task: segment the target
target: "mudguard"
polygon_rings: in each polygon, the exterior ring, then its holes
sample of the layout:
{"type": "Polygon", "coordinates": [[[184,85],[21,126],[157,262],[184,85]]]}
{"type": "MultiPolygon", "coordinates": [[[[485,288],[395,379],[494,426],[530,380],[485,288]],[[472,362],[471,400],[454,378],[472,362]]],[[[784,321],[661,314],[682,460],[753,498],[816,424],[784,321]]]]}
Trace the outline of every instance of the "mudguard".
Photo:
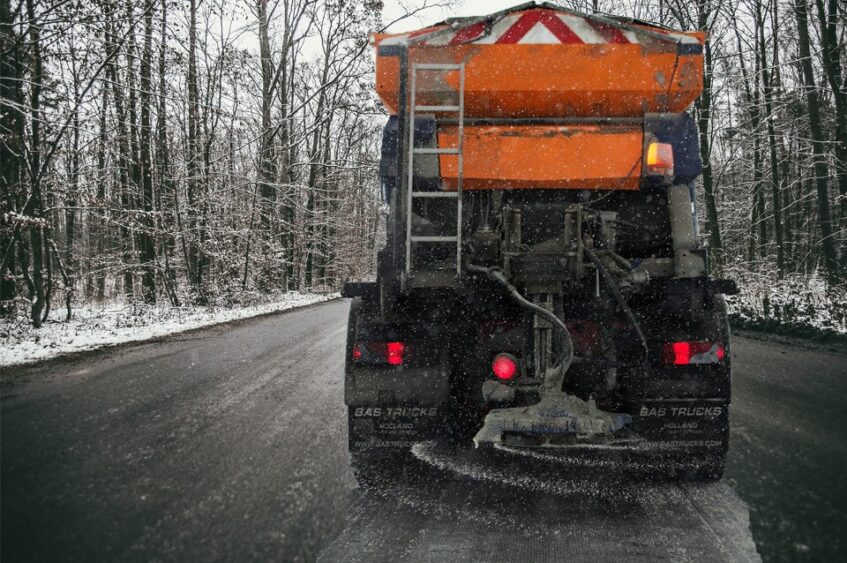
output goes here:
{"type": "Polygon", "coordinates": [[[691,334],[693,338],[701,337],[722,342],[725,348],[725,360],[719,365],[698,365],[676,368],[656,369],[631,403],[633,419],[632,429],[649,443],[651,448],[693,460],[725,455],[729,447],[729,416],[731,397],[731,340],[726,303],[722,296],[715,296],[710,307],[704,334],[691,334]]]}
{"type": "Polygon", "coordinates": [[[650,443],[651,449],[668,452],[692,453],[696,450],[712,450],[725,453],[728,449],[729,399],[716,398],[702,399],[653,399],[641,401],[633,414],[632,430],[650,443]]]}
{"type": "MultiPolygon", "coordinates": [[[[449,375],[445,361],[428,361],[417,365],[413,362],[399,366],[358,364],[352,360],[354,344],[361,338],[377,340],[401,338],[409,343],[409,333],[401,327],[383,324],[359,297],[352,301],[349,320],[344,394],[348,412],[349,443],[351,451],[381,447],[407,447],[414,443],[433,438],[446,421],[450,394],[449,375]]],[[[423,342],[410,342],[411,349],[425,350],[423,342]]],[[[427,357],[434,355],[428,352],[427,357]]]]}

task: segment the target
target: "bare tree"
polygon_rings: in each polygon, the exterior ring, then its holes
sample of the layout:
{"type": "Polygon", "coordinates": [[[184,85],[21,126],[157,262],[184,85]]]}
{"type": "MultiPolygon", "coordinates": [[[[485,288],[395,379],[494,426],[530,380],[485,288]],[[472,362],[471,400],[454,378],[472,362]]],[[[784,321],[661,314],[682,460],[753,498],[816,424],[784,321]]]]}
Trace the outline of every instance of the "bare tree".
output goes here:
{"type": "MultiPolygon", "coordinates": [[[[153,0],[68,3],[61,0],[0,0],[0,97],[0,259],[0,310],[7,314],[24,306],[36,327],[49,315],[51,298],[71,301],[100,300],[228,303],[256,293],[338,287],[344,279],[371,276],[385,226],[376,168],[385,116],[372,94],[373,66],[366,33],[383,28],[379,4],[317,0],[247,0],[243,3],[153,0]]],[[[847,266],[845,146],[844,5],[834,0],[745,0],[737,4],[714,0],[561,0],[561,5],[709,32],[703,96],[694,105],[705,168],[699,206],[711,250],[725,269],[777,275],[811,275],[819,266],[836,285],[847,266]]],[[[418,0],[407,15],[435,5],[431,0],[418,0]]]]}
{"type": "Polygon", "coordinates": [[[140,237],[142,276],[142,296],[145,302],[156,303],[155,265],[156,257],[152,232],[156,228],[152,215],[154,210],[153,171],[151,155],[152,139],[151,109],[152,87],[152,69],[153,0],[147,0],[144,18],[144,41],[140,77],[140,148],[139,152],[142,189],[142,208],[145,214],[140,237]]]}
{"type": "Polygon", "coordinates": [[[828,186],[828,171],[825,142],[821,121],[819,97],[816,85],[811,54],[808,26],[808,16],[806,0],[795,0],[794,8],[797,22],[800,62],[802,67],[803,85],[807,105],[809,124],[811,130],[814,159],[815,184],[817,195],[818,222],[820,233],[824,265],[829,279],[833,282],[838,282],[838,266],[832,226],[828,186]]]}

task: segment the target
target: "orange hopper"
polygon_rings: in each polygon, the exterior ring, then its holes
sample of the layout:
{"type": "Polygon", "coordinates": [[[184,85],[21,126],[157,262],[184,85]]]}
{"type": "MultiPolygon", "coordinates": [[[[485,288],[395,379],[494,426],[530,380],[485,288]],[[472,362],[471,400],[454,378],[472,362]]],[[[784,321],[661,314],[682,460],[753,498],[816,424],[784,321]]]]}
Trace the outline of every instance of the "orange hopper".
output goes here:
{"type": "MultiPolygon", "coordinates": [[[[704,34],[696,32],[684,33],[638,23],[625,23],[608,18],[581,14],[549,5],[528,4],[483,17],[451,20],[435,26],[403,34],[373,34],[370,39],[376,47],[376,91],[389,111],[396,115],[399,105],[401,74],[419,63],[465,63],[463,157],[464,189],[556,188],[639,189],[645,138],[640,119],[649,113],[676,113],[685,111],[702,91],[704,34]]],[[[459,75],[458,71],[418,71],[416,78],[416,105],[454,105],[458,103],[459,75]]],[[[447,121],[456,114],[438,114],[437,143],[442,149],[457,145],[457,127],[447,121]]],[[[438,159],[443,187],[456,187],[457,157],[443,154],[438,159]]]]}

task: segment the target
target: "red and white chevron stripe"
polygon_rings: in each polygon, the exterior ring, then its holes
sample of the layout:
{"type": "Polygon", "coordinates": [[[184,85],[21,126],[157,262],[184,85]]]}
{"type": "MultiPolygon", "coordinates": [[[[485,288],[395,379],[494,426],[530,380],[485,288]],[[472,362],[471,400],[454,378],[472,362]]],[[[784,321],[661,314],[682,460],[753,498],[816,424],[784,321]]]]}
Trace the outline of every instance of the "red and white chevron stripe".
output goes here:
{"type": "MultiPolygon", "coordinates": [[[[550,9],[530,9],[507,14],[494,21],[477,21],[466,26],[448,30],[444,27],[430,28],[388,38],[383,41],[382,45],[403,44],[415,37],[428,36],[416,43],[420,45],[434,46],[453,45],[472,43],[477,44],[635,44],[644,42],[644,33],[631,26],[618,27],[550,9]],[[485,32],[490,24],[490,33],[485,32]]],[[[654,28],[650,31],[666,36],[669,42],[698,43],[698,39],[685,35],[654,28]]]]}

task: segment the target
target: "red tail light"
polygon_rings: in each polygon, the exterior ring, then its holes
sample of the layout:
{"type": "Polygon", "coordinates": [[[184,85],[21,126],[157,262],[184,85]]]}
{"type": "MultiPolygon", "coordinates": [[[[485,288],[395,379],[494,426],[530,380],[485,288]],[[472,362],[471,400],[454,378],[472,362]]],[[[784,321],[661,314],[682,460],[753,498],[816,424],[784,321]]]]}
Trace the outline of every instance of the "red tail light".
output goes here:
{"type": "Polygon", "coordinates": [[[514,378],[518,370],[518,364],[514,357],[508,354],[498,354],[492,362],[491,368],[493,373],[498,379],[506,381],[514,378]]]}
{"type": "Polygon", "coordinates": [[[386,344],[386,353],[385,357],[388,364],[393,366],[402,365],[405,348],[405,344],[401,342],[390,342],[386,344]]]}
{"type": "Polygon", "coordinates": [[[353,346],[352,357],[353,361],[358,363],[375,365],[386,364],[393,366],[398,366],[403,365],[408,349],[405,343],[401,342],[358,342],[353,346]]]}
{"type": "Polygon", "coordinates": [[[725,348],[720,342],[702,341],[682,341],[665,343],[662,350],[662,362],[666,364],[677,365],[687,365],[714,364],[723,362],[725,358],[725,348]]]}

